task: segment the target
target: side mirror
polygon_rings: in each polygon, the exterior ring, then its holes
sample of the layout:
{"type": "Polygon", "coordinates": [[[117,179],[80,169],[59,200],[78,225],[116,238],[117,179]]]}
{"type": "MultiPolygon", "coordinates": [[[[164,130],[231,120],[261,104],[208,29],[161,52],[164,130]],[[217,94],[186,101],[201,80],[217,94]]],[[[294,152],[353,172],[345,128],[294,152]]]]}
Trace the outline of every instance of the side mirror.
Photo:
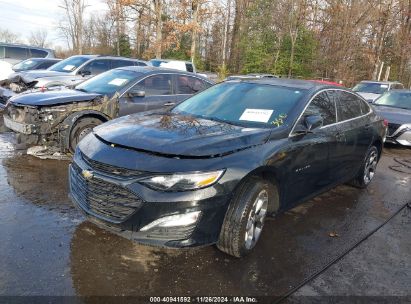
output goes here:
{"type": "Polygon", "coordinates": [[[304,120],[305,127],[306,127],[308,131],[310,131],[317,128],[322,126],[323,124],[323,117],[322,119],[321,115],[308,115],[310,116],[306,116],[304,120]]]}
{"type": "Polygon", "coordinates": [[[141,90],[136,90],[138,91],[132,91],[128,92],[127,96],[131,98],[136,97],[145,97],[145,91],[141,90]]]}
{"type": "Polygon", "coordinates": [[[82,70],[80,73],[81,76],[83,77],[91,75],[91,71],[87,70],[82,70]]]}
{"type": "Polygon", "coordinates": [[[298,123],[295,128],[294,131],[295,134],[305,134],[312,133],[312,129],[313,130],[323,125],[323,118],[319,115],[308,115],[303,118],[303,122],[302,123],[298,123]]]}

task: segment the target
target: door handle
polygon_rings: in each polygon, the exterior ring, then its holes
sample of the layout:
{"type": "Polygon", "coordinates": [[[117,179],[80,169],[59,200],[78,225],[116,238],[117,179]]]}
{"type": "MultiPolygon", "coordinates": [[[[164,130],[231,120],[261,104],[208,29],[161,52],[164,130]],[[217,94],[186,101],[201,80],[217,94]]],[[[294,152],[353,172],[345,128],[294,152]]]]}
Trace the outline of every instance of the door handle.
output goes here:
{"type": "Polygon", "coordinates": [[[365,125],[364,129],[365,127],[365,130],[368,130],[372,127],[370,126],[372,125],[369,124],[365,125]]]}
{"type": "Polygon", "coordinates": [[[163,105],[165,106],[170,106],[175,105],[175,102],[168,102],[163,105]]]}
{"type": "Polygon", "coordinates": [[[335,136],[338,141],[343,141],[345,138],[344,134],[339,132],[335,134],[335,136]]]}

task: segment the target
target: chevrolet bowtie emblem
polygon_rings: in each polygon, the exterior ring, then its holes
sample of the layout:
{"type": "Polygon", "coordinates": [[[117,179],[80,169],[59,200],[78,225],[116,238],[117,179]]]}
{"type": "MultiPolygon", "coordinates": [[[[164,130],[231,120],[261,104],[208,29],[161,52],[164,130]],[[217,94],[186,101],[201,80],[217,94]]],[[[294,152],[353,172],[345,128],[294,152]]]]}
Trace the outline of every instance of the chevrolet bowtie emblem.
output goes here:
{"type": "Polygon", "coordinates": [[[82,176],[87,180],[91,180],[93,177],[93,172],[88,170],[83,170],[82,172],[82,176]]]}

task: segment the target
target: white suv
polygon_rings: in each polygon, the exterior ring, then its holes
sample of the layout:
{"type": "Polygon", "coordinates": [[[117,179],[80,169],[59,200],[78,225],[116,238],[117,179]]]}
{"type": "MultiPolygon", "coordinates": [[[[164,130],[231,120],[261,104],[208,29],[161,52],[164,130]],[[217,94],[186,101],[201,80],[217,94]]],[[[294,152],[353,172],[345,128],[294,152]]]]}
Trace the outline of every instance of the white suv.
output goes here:
{"type": "Polygon", "coordinates": [[[54,50],[42,48],[31,46],[16,44],[0,43],[0,80],[7,79],[10,74],[13,73],[12,66],[26,59],[31,58],[54,58],[54,50]]]}

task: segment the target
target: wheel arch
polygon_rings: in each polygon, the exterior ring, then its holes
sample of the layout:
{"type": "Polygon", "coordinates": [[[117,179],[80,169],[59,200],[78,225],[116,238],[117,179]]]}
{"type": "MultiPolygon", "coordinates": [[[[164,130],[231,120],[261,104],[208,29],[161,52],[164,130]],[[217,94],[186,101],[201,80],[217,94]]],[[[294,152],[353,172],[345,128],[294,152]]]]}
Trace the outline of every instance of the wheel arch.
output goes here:
{"type": "Polygon", "coordinates": [[[274,201],[270,202],[268,210],[270,214],[277,212],[281,207],[281,180],[277,170],[275,168],[268,166],[261,166],[251,171],[240,180],[236,187],[234,192],[239,188],[241,184],[254,177],[258,177],[264,179],[275,187],[277,191],[277,196],[274,201]],[[273,202],[277,202],[278,205],[273,205],[273,202]]]}
{"type": "Polygon", "coordinates": [[[63,151],[69,151],[70,143],[70,134],[72,130],[75,125],[80,119],[87,118],[95,118],[100,120],[104,123],[111,119],[105,114],[101,112],[93,110],[81,110],[83,111],[78,111],[73,113],[66,117],[62,123],[65,128],[63,132],[61,134],[61,146],[63,151]]]}

